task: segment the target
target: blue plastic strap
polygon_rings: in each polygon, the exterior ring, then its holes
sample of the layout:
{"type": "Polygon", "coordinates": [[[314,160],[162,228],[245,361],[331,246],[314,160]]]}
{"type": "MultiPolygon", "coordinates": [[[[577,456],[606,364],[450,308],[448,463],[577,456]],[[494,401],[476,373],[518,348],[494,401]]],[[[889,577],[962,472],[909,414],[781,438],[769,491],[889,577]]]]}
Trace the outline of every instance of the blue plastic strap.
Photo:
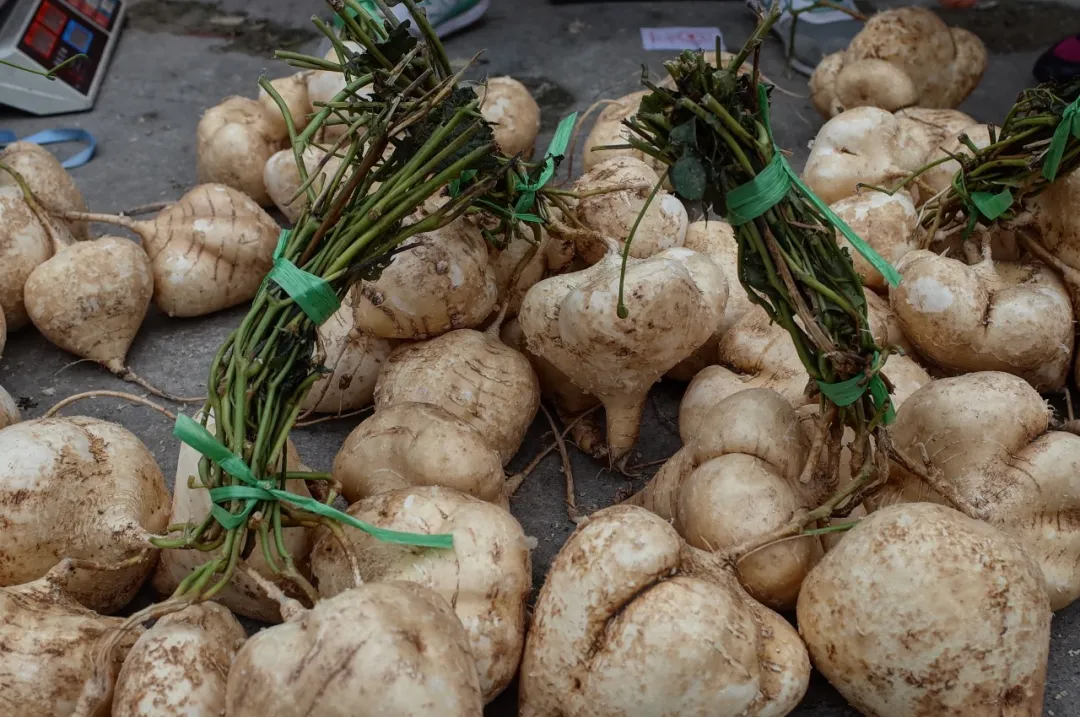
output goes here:
{"type": "Polygon", "coordinates": [[[61,162],[65,170],[81,166],[90,161],[96,151],[97,141],[93,135],[86,130],[78,128],[44,130],[18,140],[14,132],[6,130],[0,130],[0,147],[19,141],[42,145],[70,142],[84,142],[88,146],[61,162]]]}

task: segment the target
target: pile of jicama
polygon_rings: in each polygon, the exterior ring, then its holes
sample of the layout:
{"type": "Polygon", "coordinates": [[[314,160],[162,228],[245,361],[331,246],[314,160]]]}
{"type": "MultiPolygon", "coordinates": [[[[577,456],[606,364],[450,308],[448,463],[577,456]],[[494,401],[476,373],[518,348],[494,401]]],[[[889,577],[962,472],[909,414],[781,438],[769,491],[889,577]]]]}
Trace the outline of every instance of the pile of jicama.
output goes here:
{"type": "Polygon", "coordinates": [[[532,159],[540,110],[523,86],[507,77],[460,84],[423,15],[407,0],[422,37],[413,44],[381,1],[382,21],[351,0],[332,3],[344,26],[325,58],[280,53],[302,71],[264,85],[259,99],[230,98],[202,116],[197,141],[199,185],[149,220],[90,213],[70,176],[45,149],[17,143],[0,152],[0,339],[31,324],[57,346],[180,403],[127,368],[125,356],[152,302],[168,316],[197,317],[252,301],[251,312],[217,355],[200,409],[188,410],[172,495],[151,451],[124,426],[81,416],[24,420],[0,387],[0,706],[18,717],[477,716],[515,681],[521,716],[554,717],[654,714],[764,717],[789,714],[804,698],[813,666],[861,713],[884,717],[1042,713],[1052,613],[1080,598],[1079,438],[1054,418],[1043,398],[1075,382],[1074,293],[1080,289],[1080,243],[1070,209],[1078,151],[1069,144],[1053,181],[1044,174],[1047,141],[1024,144],[1026,127],[1051,134],[1080,88],[1040,88],[1042,120],[1023,125],[1027,104],[999,131],[953,109],[861,106],[836,113],[820,130],[801,180],[753,218],[715,198],[710,216],[691,223],[688,211],[723,182],[696,153],[711,138],[780,158],[769,136],[767,90],[752,58],[779,11],[767,15],[739,55],[687,54],[667,64],[670,80],[609,104],[584,143],[586,171],[569,186],[553,187],[574,121],[563,122],[547,153],[532,159]],[[661,379],[687,383],[677,422],[683,445],[634,496],[586,516],[576,511],[567,456],[569,519],[578,523],[534,596],[531,550],[537,545],[510,511],[519,479],[505,474],[537,416],[615,471],[627,470],[650,391],[661,379]],[[984,150],[1027,154],[1032,178],[999,215],[976,214],[957,177],[986,176],[984,150]],[[324,473],[307,467],[288,436],[293,424],[313,414],[337,417],[369,407],[324,473]],[[859,293],[855,308],[798,267],[771,232],[791,230],[799,251],[843,259],[859,293]],[[807,352],[838,337],[851,320],[873,361],[847,381],[850,401],[821,378],[844,359],[807,352]],[[366,233],[386,253],[359,267],[331,252],[366,233]],[[711,118],[682,131],[668,121],[692,105],[711,118]],[[88,223],[110,223],[139,237],[90,236],[88,223]],[[130,605],[145,585],[161,600],[132,614],[130,605]],[[309,299],[331,285],[340,296],[317,312],[309,299]],[[261,207],[274,205],[293,227],[287,232],[261,207]],[[250,638],[237,616],[269,624],[250,638]],[[287,289],[282,260],[304,276],[287,289]],[[862,399],[877,378],[886,396],[862,399]]]}

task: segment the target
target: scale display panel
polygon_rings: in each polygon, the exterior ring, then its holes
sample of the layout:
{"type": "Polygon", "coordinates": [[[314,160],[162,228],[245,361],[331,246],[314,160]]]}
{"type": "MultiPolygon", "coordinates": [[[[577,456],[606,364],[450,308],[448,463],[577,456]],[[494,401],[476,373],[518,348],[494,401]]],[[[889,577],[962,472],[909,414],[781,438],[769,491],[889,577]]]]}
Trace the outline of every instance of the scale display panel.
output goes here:
{"type": "Polygon", "coordinates": [[[79,52],[88,56],[60,70],[55,81],[0,64],[0,103],[41,115],[90,109],[117,41],[126,7],[120,0],[0,0],[0,59],[47,72],[79,52]]]}

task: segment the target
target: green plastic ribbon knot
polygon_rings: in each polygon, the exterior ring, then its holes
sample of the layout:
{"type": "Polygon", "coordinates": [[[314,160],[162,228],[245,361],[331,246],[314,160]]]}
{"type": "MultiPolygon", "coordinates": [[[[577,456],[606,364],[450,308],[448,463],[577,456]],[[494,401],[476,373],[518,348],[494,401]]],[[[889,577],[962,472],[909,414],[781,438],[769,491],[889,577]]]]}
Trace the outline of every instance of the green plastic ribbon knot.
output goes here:
{"type": "MultiPolygon", "coordinates": [[[[839,407],[846,407],[856,402],[869,390],[875,406],[880,411],[884,405],[885,411],[884,422],[887,426],[895,421],[895,410],[890,398],[888,390],[879,374],[875,374],[867,381],[866,375],[859,375],[845,381],[834,383],[816,382],[822,394],[839,407]]],[[[875,353],[874,357],[875,363],[881,354],[875,353]]]]}
{"type": "Polygon", "coordinates": [[[532,207],[535,201],[536,193],[550,181],[554,175],[556,170],[555,160],[564,156],[575,125],[578,113],[574,112],[563,119],[559,124],[553,136],[548,148],[544,167],[536,180],[529,182],[517,182],[516,190],[523,192],[515,204],[514,211],[514,217],[522,221],[529,221],[538,222],[542,221],[538,216],[526,214],[532,207]]]}
{"type": "Polygon", "coordinates": [[[288,259],[282,256],[292,230],[282,229],[274,255],[274,263],[268,277],[290,296],[316,326],[320,326],[340,308],[340,301],[331,286],[323,279],[300,269],[288,259]]]}
{"type": "Polygon", "coordinates": [[[1054,132],[1050,144],[1046,153],[1042,172],[1042,176],[1049,181],[1055,181],[1065,150],[1070,135],[1080,138],[1080,96],[1064,109],[1061,120],[1054,132]]]}
{"type": "Polygon", "coordinates": [[[276,488],[273,481],[259,481],[245,462],[216,439],[205,427],[186,415],[177,416],[173,435],[221,467],[223,471],[242,481],[245,485],[213,488],[209,490],[212,505],[211,514],[228,531],[245,524],[259,502],[284,501],[308,511],[354,527],[383,542],[412,546],[445,549],[453,547],[453,536],[449,534],[426,535],[389,530],[376,527],[314,499],[276,488]],[[244,507],[240,513],[231,513],[219,504],[234,500],[246,500],[244,507]]]}
{"type": "Polygon", "coordinates": [[[823,215],[827,222],[840,232],[855,249],[893,286],[899,286],[901,278],[895,268],[864,241],[801,180],[776,145],[773,137],[769,115],[769,102],[766,87],[759,83],[758,91],[764,125],[773,148],[773,156],[768,166],[752,180],[730,191],[726,196],[728,211],[727,221],[733,226],[740,226],[757,218],[779,203],[793,186],[804,199],[823,215]]]}

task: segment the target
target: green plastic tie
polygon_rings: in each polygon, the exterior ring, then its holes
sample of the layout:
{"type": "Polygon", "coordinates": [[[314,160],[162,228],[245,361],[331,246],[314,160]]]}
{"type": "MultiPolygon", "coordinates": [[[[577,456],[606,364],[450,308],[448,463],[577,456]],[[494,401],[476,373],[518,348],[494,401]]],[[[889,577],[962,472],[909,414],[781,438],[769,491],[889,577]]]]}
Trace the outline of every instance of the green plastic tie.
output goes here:
{"type": "Polygon", "coordinates": [[[331,286],[323,279],[300,269],[288,259],[282,256],[292,230],[285,229],[281,231],[274,255],[274,263],[268,277],[286,292],[316,325],[320,326],[340,308],[340,301],[331,286]]]}
{"type": "Polygon", "coordinates": [[[1080,96],[1064,109],[1061,120],[1056,128],[1045,156],[1042,175],[1046,179],[1051,182],[1055,180],[1065,151],[1069,136],[1080,138],[1080,96]]]}
{"type": "MultiPolygon", "coordinates": [[[[380,27],[384,27],[384,21],[375,3],[371,0],[358,0],[358,4],[362,7],[367,15],[380,27]]],[[[344,27],[344,22],[336,12],[332,19],[333,25],[339,30],[344,27]]],[[[352,7],[346,7],[345,10],[350,17],[356,17],[357,13],[352,7]]]]}
{"type": "Polygon", "coordinates": [[[284,501],[308,511],[357,528],[384,542],[412,546],[444,549],[453,547],[453,536],[449,534],[424,535],[383,529],[369,524],[314,499],[275,488],[271,482],[257,480],[250,468],[243,460],[218,441],[205,427],[186,415],[179,414],[174,427],[174,436],[217,464],[226,472],[247,485],[241,486],[226,486],[210,489],[209,493],[213,504],[211,513],[226,530],[234,529],[245,523],[259,502],[284,501]],[[233,500],[246,500],[244,509],[235,515],[217,504],[233,500]]]}
{"type": "Polygon", "coordinates": [[[727,194],[728,222],[733,226],[739,226],[759,217],[781,201],[793,184],[802,197],[823,215],[827,222],[840,232],[857,251],[893,286],[899,286],[901,278],[895,268],[862,239],[814,193],[803,183],[776,145],[773,137],[769,115],[769,103],[767,91],[764,85],[759,83],[758,90],[764,125],[773,148],[773,157],[768,166],[755,178],[727,194]]]}
{"type": "MultiPolygon", "coordinates": [[[[563,119],[559,124],[548,147],[544,168],[536,180],[531,182],[517,182],[516,190],[524,192],[515,204],[514,217],[521,218],[534,205],[536,193],[552,179],[556,170],[555,160],[564,156],[568,146],[578,114],[574,112],[563,119]]],[[[528,218],[521,221],[530,221],[528,218]]]]}
{"type": "MultiPolygon", "coordinates": [[[[865,375],[860,375],[844,381],[835,383],[816,382],[822,394],[826,396],[831,402],[840,407],[846,407],[856,402],[869,390],[875,405],[879,410],[885,405],[884,423],[889,426],[895,419],[895,410],[884,382],[878,374],[874,374],[867,382],[865,375]]],[[[881,354],[875,352],[874,357],[875,363],[881,354]]]]}
{"type": "Polygon", "coordinates": [[[995,220],[1005,213],[1012,206],[1014,199],[1010,190],[1006,188],[1000,192],[995,194],[988,192],[974,192],[970,195],[972,202],[979,212],[987,219],[991,221],[995,220]]]}

